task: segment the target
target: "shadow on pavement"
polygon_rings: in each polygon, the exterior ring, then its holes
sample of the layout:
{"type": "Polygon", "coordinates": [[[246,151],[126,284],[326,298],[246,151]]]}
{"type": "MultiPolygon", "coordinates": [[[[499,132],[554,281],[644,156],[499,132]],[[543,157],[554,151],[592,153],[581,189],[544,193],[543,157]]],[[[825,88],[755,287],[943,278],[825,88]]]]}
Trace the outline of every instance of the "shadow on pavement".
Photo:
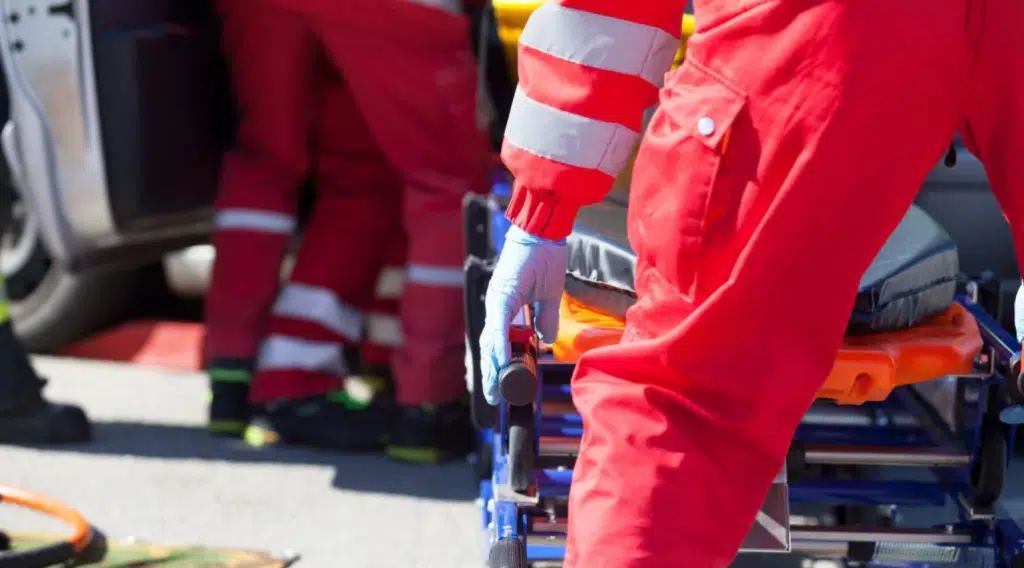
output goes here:
{"type": "Polygon", "coordinates": [[[130,456],[145,458],[218,461],[238,463],[328,466],[335,470],[332,486],[340,490],[379,493],[449,501],[472,501],[477,493],[472,469],[466,461],[460,461],[431,467],[395,463],[379,453],[343,453],[294,448],[253,449],[239,440],[212,438],[203,427],[130,422],[95,422],[92,443],[60,447],[58,451],[91,455],[130,456]]]}
{"type": "MultiPolygon", "coordinates": [[[[244,464],[268,464],[325,466],[333,468],[332,487],[340,490],[405,496],[435,500],[468,502],[476,498],[475,478],[469,463],[459,462],[433,467],[421,467],[394,463],[379,453],[336,453],[294,448],[252,449],[239,440],[212,438],[203,427],[119,421],[99,421],[94,424],[94,440],[87,444],[60,447],[53,451],[100,456],[129,456],[152,459],[217,461],[244,464]]],[[[840,568],[840,564],[823,561],[812,563],[802,556],[749,554],[738,557],[731,568],[840,568]]]]}

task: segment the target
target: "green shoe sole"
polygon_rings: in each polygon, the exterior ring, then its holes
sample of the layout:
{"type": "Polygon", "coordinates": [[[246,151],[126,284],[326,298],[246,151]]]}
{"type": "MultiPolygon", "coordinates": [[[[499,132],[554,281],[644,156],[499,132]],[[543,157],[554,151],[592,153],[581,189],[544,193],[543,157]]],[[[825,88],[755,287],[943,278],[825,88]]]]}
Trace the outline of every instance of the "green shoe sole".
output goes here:
{"type": "Polygon", "coordinates": [[[219,436],[240,436],[247,430],[247,425],[244,421],[228,420],[212,420],[207,423],[207,431],[211,434],[219,436]]]}
{"type": "Polygon", "coordinates": [[[386,449],[387,456],[397,461],[416,464],[435,465],[455,458],[454,453],[437,448],[388,445],[386,449]]]}

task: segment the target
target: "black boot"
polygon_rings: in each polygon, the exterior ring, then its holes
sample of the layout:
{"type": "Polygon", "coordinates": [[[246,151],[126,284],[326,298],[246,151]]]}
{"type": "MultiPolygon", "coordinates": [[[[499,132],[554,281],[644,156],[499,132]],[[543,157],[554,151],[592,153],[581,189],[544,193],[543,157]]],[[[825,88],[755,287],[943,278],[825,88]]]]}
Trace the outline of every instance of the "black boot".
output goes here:
{"type": "Polygon", "coordinates": [[[264,447],[282,444],[345,451],[368,451],[381,449],[386,442],[393,408],[387,383],[380,377],[354,376],[346,379],[347,389],[312,397],[294,400],[275,401],[253,409],[254,417],[245,434],[246,443],[254,447],[264,447]]]}
{"type": "Polygon", "coordinates": [[[236,358],[216,358],[209,363],[207,371],[210,383],[210,395],[207,428],[210,433],[216,436],[237,437],[242,436],[249,422],[250,414],[248,398],[253,366],[252,359],[236,358]]]}
{"type": "Polygon", "coordinates": [[[474,435],[469,406],[461,402],[438,405],[424,405],[417,407],[399,407],[391,430],[387,451],[388,456],[398,461],[421,464],[435,464],[450,460],[463,458],[472,452],[475,444],[474,435]]]}
{"type": "Polygon", "coordinates": [[[46,400],[41,393],[46,381],[39,378],[32,367],[22,346],[15,336],[9,321],[0,325],[0,443],[29,445],[83,443],[91,440],[91,425],[84,411],[77,406],[52,403],[46,400]]]}

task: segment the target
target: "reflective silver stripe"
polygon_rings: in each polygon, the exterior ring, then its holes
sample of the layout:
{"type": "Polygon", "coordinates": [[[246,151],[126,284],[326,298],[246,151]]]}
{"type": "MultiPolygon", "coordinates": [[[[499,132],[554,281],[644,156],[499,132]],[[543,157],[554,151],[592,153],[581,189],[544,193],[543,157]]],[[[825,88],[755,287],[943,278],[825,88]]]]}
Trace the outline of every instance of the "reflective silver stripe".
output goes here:
{"type": "Polygon", "coordinates": [[[465,277],[461,268],[453,268],[438,266],[416,264],[412,264],[408,267],[406,276],[409,283],[413,283],[421,285],[439,287],[456,287],[460,288],[463,286],[465,277]]]}
{"type": "Polygon", "coordinates": [[[385,300],[400,299],[405,279],[405,268],[384,268],[379,275],[375,292],[375,298],[385,300]]]}
{"type": "Polygon", "coordinates": [[[372,313],[367,316],[366,323],[366,341],[380,346],[389,347],[398,347],[402,345],[402,337],[400,321],[398,317],[386,314],[376,314],[372,313]]]}
{"type": "Polygon", "coordinates": [[[332,291],[327,289],[300,283],[290,283],[281,292],[273,308],[272,314],[317,323],[351,341],[356,342],[362,340],[362,315],[358,310],[340,301],[332,291]]]}
{"type": "Polygon", "coordinates": [[[284,214],[251,209],[227,209],[217,213],[215,217],[215,229],[220,230],[245,230],[276,234],[292,234],[295,229],[295,221],[292,216],[284,214]]]}
{"type": "Polygon", "coordinates": [[[658,87],[662,85],[665,73],[669,70],[681,41],[659,28],[566,7],[552,2],[546,2],[531,14],[518,43],[564,60],[590,67],[639,77],[658,87]]]}
{"type": "Polygon", "coordinates": [[[340,343],[311,341],[283,335],[272,335],[265,339],[261,346],[257,366],[258,370],[300,370],[314,372],[323,372],[342,377],[347,374],[340,343]]]}
{"type": "Polygon", "coordinates": [[[773,483],[777,484],[782,483],[787,483],[787,470],[784,466],[781,471],[777,475],[773,482],[773,483]]]}
{"type": "Polygon", "coordinates": [[[639,133],[618,124],[591,119],[561,110],[530,99],[522,89],[518,87],[510,111],[504,139],[512,145],[535,155],[576,167],[597,170],[615,178],[627,164],[640,137],[639,133]]]}
{"type": "Polygon", "coordinates": [[[763,510],[759,510],[756,517],[757,523],[770,535],[777,540],[780,545],[787,546],[789,538],[789,532],[785,526],[773,518],[763,510]]]}

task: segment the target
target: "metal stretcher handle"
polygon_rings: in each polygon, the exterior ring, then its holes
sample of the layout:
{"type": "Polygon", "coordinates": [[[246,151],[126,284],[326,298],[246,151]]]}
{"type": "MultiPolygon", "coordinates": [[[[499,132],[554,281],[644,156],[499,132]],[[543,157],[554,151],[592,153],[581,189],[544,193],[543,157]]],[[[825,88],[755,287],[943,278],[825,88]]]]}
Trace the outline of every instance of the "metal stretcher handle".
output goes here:
{"type": "Polygon", "coordinates": [[[533,404],[537,396],[538,383],[537,372],[537,342],[533,327],[533,317],[532,310],[527,306],[511,326],[509,336],[512,349],[510,362],[499,371],[499,392],[507,404],[514,406],[524,406],[533,404]]]}

